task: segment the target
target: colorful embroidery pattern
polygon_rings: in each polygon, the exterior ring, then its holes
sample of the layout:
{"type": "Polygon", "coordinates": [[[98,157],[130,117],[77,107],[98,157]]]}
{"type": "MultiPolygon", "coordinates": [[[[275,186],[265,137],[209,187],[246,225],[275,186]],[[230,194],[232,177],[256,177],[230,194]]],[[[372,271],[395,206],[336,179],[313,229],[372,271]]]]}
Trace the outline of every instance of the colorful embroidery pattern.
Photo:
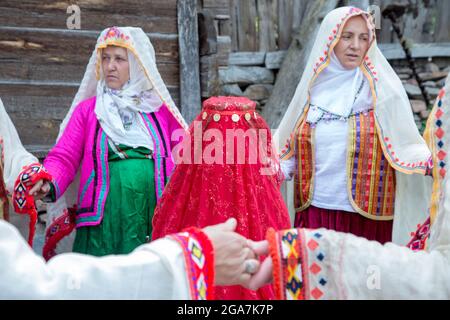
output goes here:
{"type": "Polygon", "coordinates": [[[29,236],[28,241],[31,247],[33,244],[33,240],[35,232],[35,227],[37,220],[37,210],[35,204],[34,197],[29,193],[33,186],[40,180],[52,181],[52,177],[40,163],[33,163],[23,169],[16,180],[14,186],[13,201],[15,212],[22,214],[27,214],[30,216],[29,231],[29,236]]]}
{"type": "Polygon", "coordinates": [[[277,232],[272,228],[268,230],[267,237],[269,243],[270,253],[273,263],[275,298],[279,300],[301,300],[305,299],[305,285],[302,267],[304,255],[302,255],[301,248],[300,229],[292,229],[277,232]]]}
{"type": "MultiPolygon", "coordinates": [[[[349,119],[352,129],[349,135],[349,147],[347,160],[348,190],[352,206],[357,212],[366,217],[375,220],[389,220],[393,219],[395,196],[395,171],[389,164],[382,151],[376,130],[373,110],[367,112],[357,113],[349,119]]],[[[294,179],[294,203],[296,210],[301,211],[307,208],[311,203],[314,186],[314,172],[313,135],[312,128],[305,120],[299,127],[297,138],[297,153],[298,165],[294,179]]]]}
{"type": "Polygon", "coordinates": [[[322,251],[320,246],[322,235],[320,232],[314,231],[310,234],[306,233],[304,229],[294,229],[279,231],[273,229],[269,229],[267,236],[270,254],[273,262],[274,286],[276,299],[285,300],[300,300],[309,299],[318,300],[324,298],[327,288],[327,279],[324,273],[324,262],[327,256],[322,251]]]}
{"type": "Polygon", "coordinates": [[[295,143],[295,135],[293,131],[290,135],[290,138],[286,140],[286,142],[285,146],[282,150],[279,156],[280,159],[283,159],[293,152],[294,149],[292,145],[296,144],[295,143]]]}
{"type": "Polygon", "coordinates": [[[442,101],[445,94],[445,90],[443,88],[438,95],[436,103],[437,109],[434,115],[436,121],[435,122],[436,127],[435,128],[434,134],[437,139],[436,142],[436,148],[437,154],[436,154],[438,162],[439,168],[439,175],[441,179],[444,179],[446,174],[446,160],[447,154],[444,150],[444,140],[445,132],[442,127],[443,123],[442,119],[445,112],[442,107],[443,103],[442,101]]]}
{"type": "Polygon", "coordinates": [[[316,231],[311,231],[308,236],[304,236],[304,241],[307,254],[308,268],[305,272],[305,276],[308,277],[310,285],[309,291],[307,291],[308,297],[310,299],[318,300],[324,297],[328,280],[324,273],[324,262],[326,258],[325,254],[321,249],[321,240],[323,236],[320,232],[316,231]]]}
{"type": "Polygon", "coordinates": [[[150,119],[149,114],[141,113],[141,117],[143,118],[145,125],[151,137],[155,147],[155,156],[154,158],[156,167],[155,174],[155,183],[157,191],[157,199],[161,198],[165,185],[165,178],[164,178],[166,169],[164,165],[164,160],[165,162],[164,155],[160,155],[161,144],[164,144],[164,138],[160,133],[159,135],[155,123],[150,119]]]}
{"type": "Polygon", "coordinates": [[[95,170],[92,170],[91,174],[85,184],[79,197],[78,203],[81,204],[83,201],[87,191],[90,185],[95,177],[95,170]]]}
{"type": "Polygon", "coordinates": [[[310,203],[312,198],[313,186],[314,164],[313,153],[312,130],[310,125],[306,120],[300,126],[297,137],[297,153],[298,165],[294,179],[294,205],[297,210],[304,210],[310,203]]]}
{"type": "Polygon", "coordinates": [[[446,94],[444,87],[439,93],[431,114],[428,120],[424,136],[427,142],[431,146],[432,154],[432,158],[434,162],[438,163],[438,165],[432,168],[433,186],[430,209],[430,223],[433,224],[434,222],[440,206],[440,200],[443,190],[443,181],[446,175],[446,168],[447,154],[444,150],[447,140],[443,129],[443,125],[448,119],[448,114],[443,107],[443,100],[446,94]]]}
{"type": "Polygon", "coordinates": [[[393,168],[389,164],[382,151],[375,127],[375,123],[373,110],[369,111],[370,112],[357,114],[352,121],[352,129],[351,140],[349,143],[348,177],[353,207],[357,208],[361,214],[369,218],[377,220],[387,220],[392,218],[394,212],[395,190],[395,173],[393,168]]]}
{"type": "Polygon", "coordinates": [[[421,225],[419,224],[416,232],[411,234],[412,238],[408,244],[407,243],[407,247],[414,251],[417,251],[424,250],[426,246],[426,243],[430,235],[430,231],[431,227],[430,218],[429,218],[421,225]]]}
{"type": "Polygon", "coordinates": [[[60,216],[54,221],[50,225],[46,232],[45,239],[45,243],[43,249],[43,258],[47,261],[56,255],[56,249],[57,243],[72,232],[75,226],[75,219],[76,207],[68,209],[64,209],[64,214],[60,216]]]}
{"type": "Polygon", "coordinates": [[[95,166],[97,170],[94,174],[96,186],[99,188],[94,188],[96,195],[95,199],[97,199],[91,208],[89,208],[88,212],[84,211],[85,212],[78,211],[76,219],[76,227],[98,225],[101,221],[103,217],[103,212],[109,190],[109,177],[108,154],[108,139],[106,133],[101,129],[99,129],[96,139],[96,159],[95,157],[96,164],[95,166]],[[95,205],[96,209],[93,209],[95,205]]]}
{"type": "Polygon", "coordinates": [[[178,242],[181,246],[185,257],[186,269],[189,281],[191,296],[193,300],[210,300],[214,299],[214,257],[212,244],[205,234],[200,229],[194,228],[188,228],[184,232],[168,236],[170,238],[178,242]]]}
{"type": "Polygon", "coordinates": [[[108,42],[121,43],[124,45],[128,45],[128,44],[130,37],[124,34],[116,27],[111,27],[106,33],[104,37],[100,40],[103,42],[110,43],[108,42]]]}
{"type": "Polygon", "coordinates": [[[382,132],[380,136],[384,136],[384,138],[382,142],[387,153],[390,158],[394,162],[400,167],[404,169],[422,169],[426,171],[433,166],[431,155],[428,161],[419,161],[414,163],[404,162],[400,160],[397,156],[393,146],[389,137],[386,137],[382,132]]]}

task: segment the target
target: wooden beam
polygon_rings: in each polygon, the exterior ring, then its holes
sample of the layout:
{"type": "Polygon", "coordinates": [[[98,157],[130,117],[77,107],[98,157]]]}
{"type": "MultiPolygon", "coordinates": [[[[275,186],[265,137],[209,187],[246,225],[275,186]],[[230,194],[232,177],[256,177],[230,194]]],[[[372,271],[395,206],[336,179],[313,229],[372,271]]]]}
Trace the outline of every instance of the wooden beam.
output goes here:
{"type": "Polygon", "coordinates": [[[266,54],[265,52],[234,52],[229,55],[229,59],[228,64],[231,65],[239,65],[248,66],[263,65],[265,60],[266,54]]]}
{"type": "Polygon", "coordinates": [[[256,3],[258,14],[258,26],[259,24],[257,36],[259,37],[259,42],[258,51],[273,51],[277,50],[276,37],[276,33],[274,32],[276,29],[276,23],[273,10],[274,4],[274,0],[257,0],[256,3]]]}
{"type": "Polygon", "coordinates": [[[177,4],[178,16],[179,49],[180,65],[180,89],[181,111],[183,116],[189,124],[201,110],[201,94],[199,68],[199,44],[197,10],[197,0],[179,0],[177,4]]]}
{"type": "MultiPolygon", "coordinates": [[[[450,43],[448,42],[446,43],[417,43],[412,45],[411,52],[413,58],[418,58],[441,57],[450,57],[450,43]]],[[[400,44],[396,43],[388,43],[386,44],[378,44],[378,46],[382,52],[385,57],[389,60],[402,59],[406,59],[405,53],[400,44]]]]}
{"type": "MultiPolygon", "coordinates": [[[[23,33],[30,33],[50,35],[60,35],[78,37],[81,35],[92,38],[93,39],[97,39],[101,31],[95,30],[76,30],[53,28],[46,28],[24,27],[20,27],[0,26],[0,33],[18,32],[23,33]]],[[[168,34],[155,32],[145,33],[151,40],[155,39],[170,40],[175,40],[179,37],[175,34],[168,34]]]]}
{"type": "Polygon", "coordinates": [[[347,6],[351,6],[359,8],[366,11],[370,4],[369,5],[369,0],[347,0],[343,3],[347,6]]]}
{"type": "Polygon", "coordinates": [[[217,32],[214,26],[214,19],[212,15],[209,11],[205,10],[198,13],[198,20],[199,42],[199,52],[200,56],[213,54],[217,53],[217,32]]]}
{"type": "Polygon", "coordinates": [[[217,51],[218,65],[221,66],[228,66],[229,56],[231,52],[231,37],[227,36],[218,36],[217,39],[217,51]]]}
{"type": "Polygon", "coordinates": [[[293,34],[293,38],[277,77],[273,92],[263,109],[262,114],[271,128],[277,128],[295,92],[297,85],[300,80],[308,59],[319,28],[321,21],[326,14],[335,8],[338,2],[337,0],[319,0],[315,1],[308,1],[303,20],[298,32],[293,34]]]}
{"type": "Polygon", "coordinates": [[[263,67],[251,66],[231,66],[227,68],[219,68],[219,77],[221,82],[225,84],[236,83],[244,85],[255,84],[269,84],[273,83],[274,79],[274,73],[270,70],[263,67]]]}

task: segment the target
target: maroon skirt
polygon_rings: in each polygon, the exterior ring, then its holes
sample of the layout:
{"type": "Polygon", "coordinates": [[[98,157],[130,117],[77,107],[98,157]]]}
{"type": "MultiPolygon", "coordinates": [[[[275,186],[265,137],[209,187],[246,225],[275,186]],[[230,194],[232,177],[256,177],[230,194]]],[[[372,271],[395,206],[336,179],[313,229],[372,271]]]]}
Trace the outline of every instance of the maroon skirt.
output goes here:
{"type": "Polygon", "coordinates": [[[312,206],[309,206],[306,210],[296,213],[294,225],[297,228],[308,228],[313,229],[320,228],[324,228],[341,232],[351,233],[357,236],[366,238],[369,240],[375,240],[381,243],[391,242],[392,236],[393,221],[377,221],[366,218],[359,214],[360,213],[337,210],[324,209],[312,206]]]}

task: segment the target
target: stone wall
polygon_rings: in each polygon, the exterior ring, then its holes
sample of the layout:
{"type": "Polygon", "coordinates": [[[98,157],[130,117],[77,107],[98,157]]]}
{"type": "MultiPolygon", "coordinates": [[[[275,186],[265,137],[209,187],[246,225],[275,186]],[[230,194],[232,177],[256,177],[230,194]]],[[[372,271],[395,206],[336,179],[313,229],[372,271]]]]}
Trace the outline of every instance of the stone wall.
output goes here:
{"type": "MultiPolygon", "coordinates": [[[[218,87],[215,94],[226,95],[245,96],[257,102],[257,109],[261,111],[272,92],[276,77],[283,61],[286,51],[276,51],[274,52],[236,52],[228,54],[228,63],[218,67],[218,87]]],[[[450,71],[450,56],[446,57],[433,57],[433,52],[429,52],[429,57],[416,58],[415,62],[417,67],[417,71],[430,98],[431,104],[427,106],[423,96],[416,80],[413,76],[413,72],[406,60],[395,55],[381,45],[382,51],[386,52],[388,58],[393,57],[389,61],[401,80],[410,100],[416,123],[420,131],[424,129],[426,121],[433,105],[434,101],[443,85],[446,77],[450,71]]],[[[426,52],[421,56],[427,56],[426,52]]]]}
{"type": "Polygon", "coordinates": [[[222,95],[228,95],[245,96],[257,102],[257,107],[260,111],[267,101],[272,92],[276,77],[278,71],[285,55],[285,51],[279,51],[275,52],[238,52],[229,54],[228,66],[219,68],[219,77],[222,95]]]}
{"type": "Polygon", "coordinates": [[[410,100],[415,121],[421,133],[425,129],[426,121],[433,106],[436,98],[440,90],[444,85],[445,80],[450,70],[450,58],[444,58],[434,59],[430,58],[428,59],[417,59],[416,62],[418,74],[421,79],[422,79],[425,90],[430,99],[430,105],[426,105],[425,100],[420,89],[417,81],[413,76],[413,72],[405,60],[395,60],[389,61],[401,80],[410,100]]]}

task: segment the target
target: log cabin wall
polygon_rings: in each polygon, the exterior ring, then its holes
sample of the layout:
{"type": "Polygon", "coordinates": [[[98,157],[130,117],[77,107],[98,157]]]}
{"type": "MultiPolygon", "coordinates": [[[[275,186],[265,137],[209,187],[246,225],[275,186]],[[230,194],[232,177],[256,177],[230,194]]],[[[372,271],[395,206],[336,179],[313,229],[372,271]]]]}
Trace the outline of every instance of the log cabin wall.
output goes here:
{"type": "MultiPolygon", "coordinates": [[[[203,31],[200,41],[202,98],[217,94],[232,95],[244,95],[256,101],[258,110],[263,114],[271,125],[277,122],[275,118],[272,122],[271,102],[276,96],[274,85],[278,78],[280,69],[293,38],[304,21],[313,20],[318,17],[310,17],[308,13],[313,1],[302,0],[199,0],[199,10],[201,14],[199,21],[199,29],[203,31]],[[213,30],[207,26],[213,24],[213,30]],[[265,108],[267,102],[270,108],[265,108]]],[[[450,0],[342,0],[337,2],[337,6],[352,5],[365,9],[368,4],[379,6],[381,10],[393,2],[411,4],[410,9],[400,20],[402,30],[413,46],[413,56],[416,58],[420,74],[433,80],[426,83],[432,99],[436,96],[438,89],[442,84],[444,74],[448,73],[450,61],[450,0]]],[[[417,94],[418,87],[404,58],[404,53],[388,19],[382,18],[380,24],[381,28],[377,32],[377,39],[383,52],[399,74],[412,101],[417,126],[422,129],[428,115],[427,106],[420,102],[420,94],[417,94]]],[[[288,104],[289,99],[282,102],[288,104]]],[[[274,116],[279,120],[279,115],[274,116]]]]}
{"type": "Polygon", "coordinates": [[[153,0],[149,1],[131,0],[85,0],[73,1],[63,0],[59,1],[43,0],[0,0],[0,96],[18,131],[24,145],[41,158],[54,143],[59,129],[59,125],[66,113],[77,90],[100,31],[109,26],[133,26],[140,27],[148,34],[156,52],[157,66],[176,104],[180,102],[179,91],[180,83],[177,20],[177,0],[153,0]],[[81,11],[81,30],[68,30],[66,23],[71,14],[66,11],[71,4],[77,4],[81,11]]]}
{"type": "MultiPolygon", "coordinates": [[[[199,8],[209,12],[216,20],[222,20],[227,17],[226,22],[216,23],[220,35],[227,35],[231,37],[231,48],[233,52],[240,51],[275,51],[288,49],[294,32],[299,28],[310,0],[199,0],[199,8]]],[[[379,6],[381,9],[392,3],[401,3],[412,4],[411,10],[406,13],[401,22],[405,35],[415,43],[450,42],[450,2],[446,0],[377,0],[363,1],[340,0],[338,6],[346,5],[351,3],[363,8],[365,3],[379,6]]],[[[388,19],[381,18],[381,28],[377,33],[379,43],[399,43],[388,19]]]]}
{"type": "MultiPolygon", "coordinates": [[[[77,1],[23,0],[0,0],[0,95],[27,148],[41,157],[55,141],[60,123],[68,109],[83,75],[97,36],[104,27],[115,25],[141,26],[149,36],[155,48],[158,68],[173,98],[189,121],[198,112],[200,99],[195,98],[197,89],[188,85],[199,75],[191,71],[185,78],[179,61],[196,61],[190,49],[191,59],[182,59],[179,46],[191,49],[193,36],[182,44],[184,37],[179,37],[180,24],[187,19],[177,16],[181,6],[187,14],[194,15],[192,5],[196,5],[198,16],[200,93],[202,99],[218,94],[247,96],[256,101],[261,112],[272,93],[278,73],[293,37],[303,21],[308,19],[306,12],[311,1],[303,0],[163,0],[81,0],[77,1]],[[81,30],[69,30],[66,25],[68,17],[67,6],[77,4],[81,10],[81,30]],[[187,80],[182,90],[182,78],[187,80]]],[[[417,10],[407,13],[402,22],[405,35],[418,44],[450,43],[450,0],[396,0],[402,2],[414,3],[417,10]]],[[[390,61],[403,69],[405,83],[408,72],[401,58],[397,60],[400,48],[392,45],[398,42],[387,20],[383,19],[378,34],[379,42],[388,45],[393,57],[390,61]]],[[[442,71],[449,62],[448,46],[428,48],[432,53],[438,51],[442,56],[434,60],[442,71]]],[[[340,1],[339,6],[350,2],[375,4],[383,7],[394,0],[356,1],[340,1]]],[[[190,22],[183,24],[183,29],[193,27],[190,22]]],[[[426,52],[420,58],[427,62],[426,52]]]]}

